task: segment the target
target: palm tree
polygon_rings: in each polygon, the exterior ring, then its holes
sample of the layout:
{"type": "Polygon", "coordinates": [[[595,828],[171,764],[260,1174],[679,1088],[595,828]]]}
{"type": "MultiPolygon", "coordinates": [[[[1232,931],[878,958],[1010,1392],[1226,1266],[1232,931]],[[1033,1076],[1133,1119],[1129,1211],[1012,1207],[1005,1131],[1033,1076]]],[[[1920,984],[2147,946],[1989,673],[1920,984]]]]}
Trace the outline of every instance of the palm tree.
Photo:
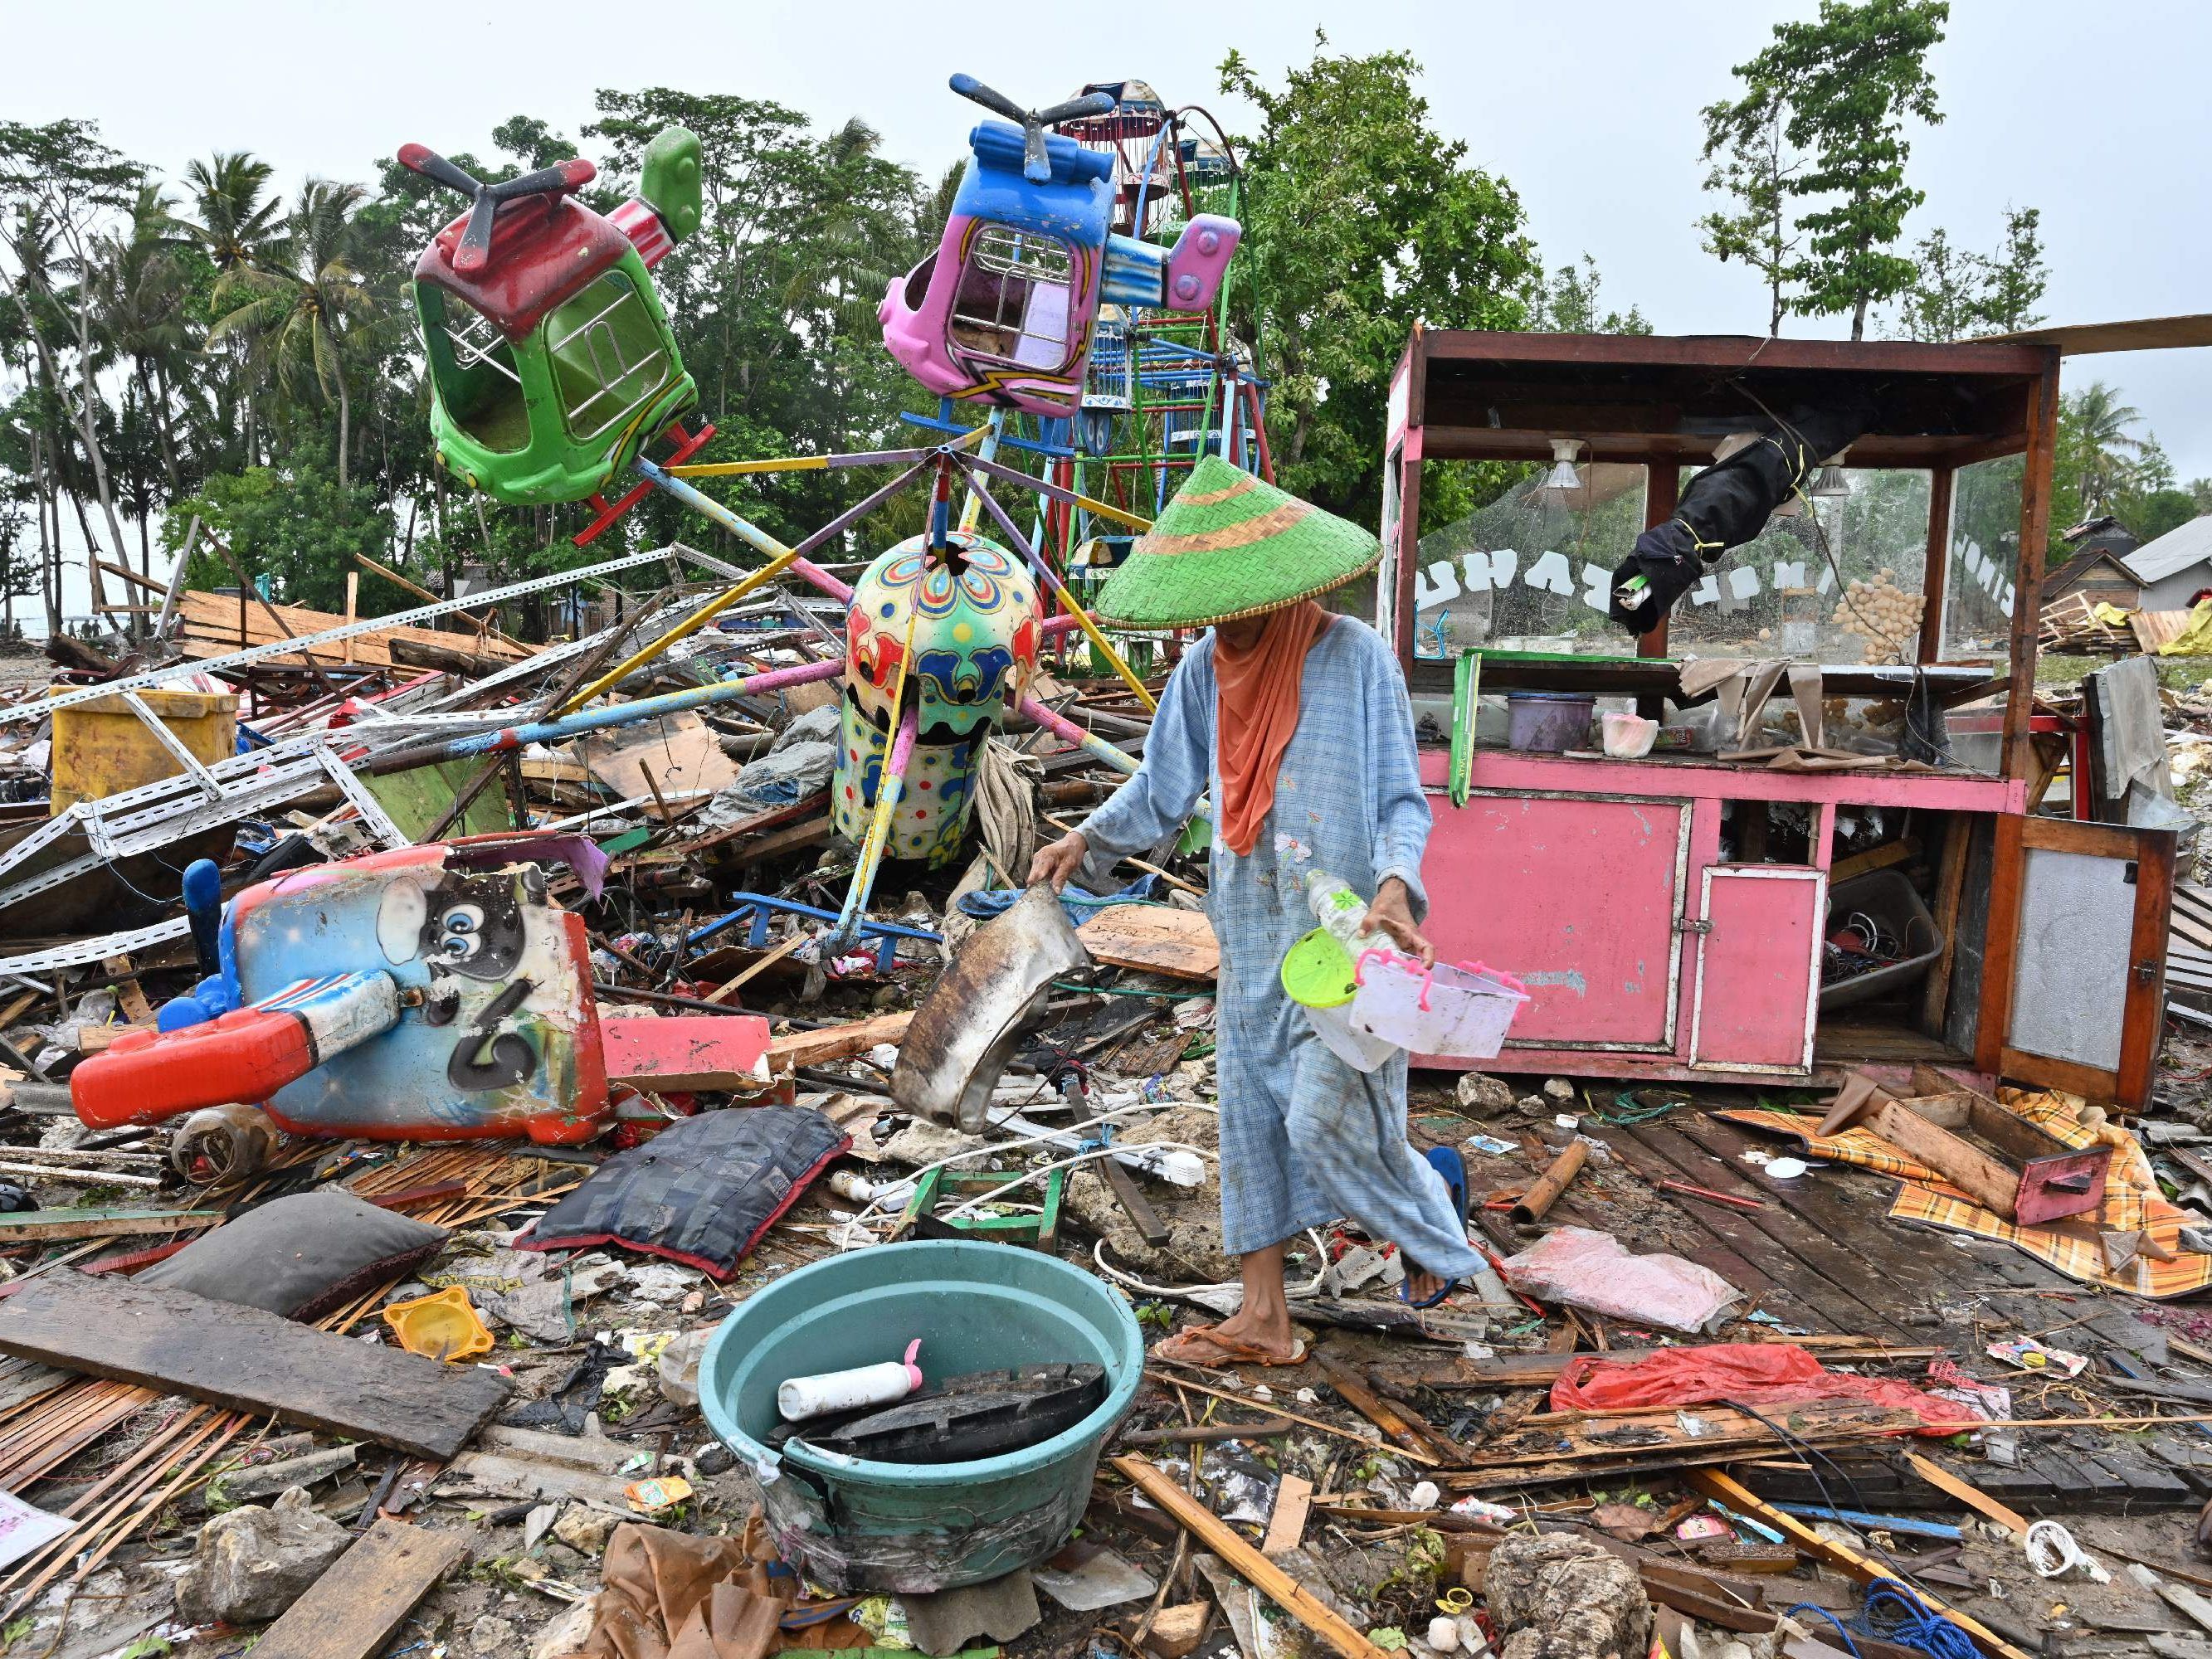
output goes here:
{"type": "Polygon", "coordinates": [[[374,310],[374,301],[353,260],[354,213],[366,194],[361,186],[309,179],[287,219],[283,262],[236,264],[219,276],[212,297],[220,314],[209,336],[210,343],[236,337],[247,340],[257,367],[272,380],[280,395],[299,400],[313,392],[337,399],[339,414],[337,462],[340,490],[348,484],[351,406],[344,349],[351,325],[374,310]]]}
{"type": "Polygon", "coordinates": [[[2085,518],[2107,509],[2115,493],[2127,483],[2136,459],[2142,455],[2145,444],[2130,430],[2142,418],[2138,410],[2118,401],[2119,392],[2100,380],[2063,399],[2063,412],[2071,428],[2079,460],[2081,504],[2085,518]]]}
{"type": "Polygon", "coordinates": [[[176,254],[174,204],[154,185],[141,185],[132,213],[131,234],[107,241],[100,273],[102,325],[112,348],[130,360],[143,406],[149,411],[159,442],[163,474],[172,496],[182,491],[183,483],[175,430],[170,371],[191,345],[192,333],[185,313],[187,276],[176,254]]]}
{"type": "Polygon", "coordinates": [[[202,246],[220,272],[264,260],[282,237],[281,202],[266,191],[272,167],[246,152],[216,153],[207,161],[193,161],[185,167],[185,179],[198,218],[179,222],[183,229],[202,246]]]}

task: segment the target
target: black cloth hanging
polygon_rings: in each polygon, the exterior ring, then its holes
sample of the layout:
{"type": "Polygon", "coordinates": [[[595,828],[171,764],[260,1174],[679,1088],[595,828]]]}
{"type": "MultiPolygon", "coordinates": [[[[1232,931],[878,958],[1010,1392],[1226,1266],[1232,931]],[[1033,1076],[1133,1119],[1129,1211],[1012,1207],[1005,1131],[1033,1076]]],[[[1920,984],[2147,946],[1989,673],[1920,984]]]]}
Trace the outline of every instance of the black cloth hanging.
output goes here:
{"type": "Polygon", "coordinates": [[[1633,635],[1642,635],[1658,625],[1681,597],[1717,564],[1727,550],[1756,538],[1775,509],[1800,489],[1813,470],[1863,434],[1872,419],[1869,406],[1856,403],[1827,409],[1794,410],[1786,420],[1759,422],[1755,441],[1694,476],[1682,491],[1676,512],[1667,522],[1644,532],[1615,574],[1607,615],[1633,635]],[[1647,589],[1637,604],[1626,603],[1622,593],[1640,575],[1647,589]]]}

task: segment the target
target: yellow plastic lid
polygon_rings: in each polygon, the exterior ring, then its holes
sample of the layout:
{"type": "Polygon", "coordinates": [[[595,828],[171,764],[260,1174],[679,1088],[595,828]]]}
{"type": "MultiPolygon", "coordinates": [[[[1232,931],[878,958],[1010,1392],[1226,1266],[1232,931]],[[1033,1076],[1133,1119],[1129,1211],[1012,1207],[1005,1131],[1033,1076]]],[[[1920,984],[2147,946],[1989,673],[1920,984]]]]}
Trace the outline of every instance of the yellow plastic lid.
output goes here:
{"type": "Polygon", "coordinates": [[[1324,930],[1318,927],[1299,939],[1285,956],[1279,972],[1282,986],[1293,1000],[1310,1007],[1325,1008],[1340,1006],[1350,1002],[1357,993],[1354,960],[1339,940],[1324,930]]]}

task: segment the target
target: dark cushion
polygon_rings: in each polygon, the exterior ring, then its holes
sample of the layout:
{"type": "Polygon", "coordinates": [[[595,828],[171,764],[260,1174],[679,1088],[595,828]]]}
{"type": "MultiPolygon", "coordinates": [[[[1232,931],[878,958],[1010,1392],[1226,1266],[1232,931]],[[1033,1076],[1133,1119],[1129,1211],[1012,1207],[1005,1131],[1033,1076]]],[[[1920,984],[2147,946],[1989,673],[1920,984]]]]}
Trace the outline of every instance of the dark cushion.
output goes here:
{"type": "Polygon", "coordinates": [[[691,1265],[717,1279],[726,1278],[826,1164],[850,1147],[850,1137],[831,1120],[810,1108],[779,1107],[726,1109],[678,1121],[642,1145],[610,1158],[579,1187],[562,1198],[515,1246],[523,1249],[584,1248],[611,1243],[691,1265]]]}
{"type": "Polygon", "coordinates": [[[439,1252],[448,1237],[447,1231],[374,1206],[344,1192],[328,1188],[271,1200],[192,1241],[185,1249],[135,1275],[136,1282],[163,1285],[299,1320],[315,1319],[417,1267],[439,1252]]]}

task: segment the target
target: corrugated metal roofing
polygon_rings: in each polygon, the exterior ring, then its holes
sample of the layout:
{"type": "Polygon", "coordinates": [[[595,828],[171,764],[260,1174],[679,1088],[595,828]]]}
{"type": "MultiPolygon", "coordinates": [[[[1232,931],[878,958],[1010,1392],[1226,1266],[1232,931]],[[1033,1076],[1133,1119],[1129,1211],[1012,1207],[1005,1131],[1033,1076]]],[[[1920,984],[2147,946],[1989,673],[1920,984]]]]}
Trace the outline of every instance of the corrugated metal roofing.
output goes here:
{"type": "Polygon", "coordinates": [[[2122,562],[2138,580],[2147,584],[2156,582],[2206,560],[2212,560],[2212,514],[2197,517],[2123,556],[2122,562]]]}

